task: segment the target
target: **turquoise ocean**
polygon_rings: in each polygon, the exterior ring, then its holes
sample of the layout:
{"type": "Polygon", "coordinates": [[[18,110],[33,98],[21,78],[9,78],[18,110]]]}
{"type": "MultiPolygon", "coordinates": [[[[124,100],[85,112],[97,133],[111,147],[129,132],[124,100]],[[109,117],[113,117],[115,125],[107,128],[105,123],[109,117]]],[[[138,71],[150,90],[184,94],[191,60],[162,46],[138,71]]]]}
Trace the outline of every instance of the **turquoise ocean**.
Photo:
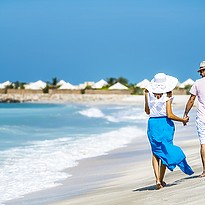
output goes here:
{"type": "Polygon", "coordinates": [[[93,157],[109,154],[109,152],[118,148],[123,147],[145,134],[145,126],[147,119],[144,110],[141,106],[105,105],[88,105],[66,104],[41,104],[33,103],[7,104],[1,103],[0,108],[0,204],[4,204],[9,200],[14,200],[22,197],[27,194],[43,190],[61,185],[62,181],[73,176],[64,170],[78,165],[80,160],[93,157]]]}

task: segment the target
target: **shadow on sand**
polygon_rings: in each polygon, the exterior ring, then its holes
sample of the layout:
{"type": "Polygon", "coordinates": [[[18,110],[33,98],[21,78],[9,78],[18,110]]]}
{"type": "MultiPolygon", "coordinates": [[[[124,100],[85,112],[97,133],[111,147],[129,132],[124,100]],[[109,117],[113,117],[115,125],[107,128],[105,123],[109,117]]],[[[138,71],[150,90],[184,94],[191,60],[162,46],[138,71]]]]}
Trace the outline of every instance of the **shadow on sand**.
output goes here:
{"type": "MultiPolygon", "coordinates": [[[[194,179],[199,177],[199,175],[195,176],[194,176],[183,178],[179,180],[177,180],[172,183],[167,184],[166,187],[171,187],[179,184],[185,181],[186,180],[194,179]]],[[[142,191],[147,191],[156,190],[156,186],[154,185],[150,185],[152,186],[148,186],[140,188],[139,188],[132,190],[133,192],[142,191]]]]}

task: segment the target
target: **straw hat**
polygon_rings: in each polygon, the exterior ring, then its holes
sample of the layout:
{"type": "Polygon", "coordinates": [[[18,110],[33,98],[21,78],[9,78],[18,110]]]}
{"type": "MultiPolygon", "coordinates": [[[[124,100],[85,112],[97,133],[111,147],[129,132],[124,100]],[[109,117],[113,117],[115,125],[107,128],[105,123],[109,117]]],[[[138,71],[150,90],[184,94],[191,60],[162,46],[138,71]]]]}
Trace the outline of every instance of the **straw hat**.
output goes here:
{"type": "Polygon", "coordinates": [[[178,79],[174,77],[167,75],[163,73],[160,73],[156,74],[149,84],[146,89],[150,92],[155,93],[164,93],[172,91],[176,86],[178,82],[178,79]]]}
{"type": "Polygon", "coordinates": [[[200,67],[198,71],[196,72],[200,72],[200,71],[205,69],[205,61],[203,61],[200,63],[200,67]]]}

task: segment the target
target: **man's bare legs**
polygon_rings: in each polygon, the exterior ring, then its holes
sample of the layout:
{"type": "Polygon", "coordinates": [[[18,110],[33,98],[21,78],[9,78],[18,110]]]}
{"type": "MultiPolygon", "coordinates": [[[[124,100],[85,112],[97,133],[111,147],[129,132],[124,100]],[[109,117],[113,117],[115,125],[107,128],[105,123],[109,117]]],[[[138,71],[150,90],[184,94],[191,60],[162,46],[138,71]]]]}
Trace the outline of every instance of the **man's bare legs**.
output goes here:
{"type": "Polygon", "coordinates": [[[166,185],[166,184],[163,180],[166,168],[166,166],[165,165],[161,165],[159,162],[159,160],[153,153],[152,158],[152,163],[155,176],[156,180],[156,189],[159,189],[166,185]]]}
{"type": "Polygon", "coordinates": [[[205,144],[201,144],[200,155],[201,153],[201,158],[202,162],[203,170],[202,174],[199,176],[204,177],[205,177],[205,144]]]}

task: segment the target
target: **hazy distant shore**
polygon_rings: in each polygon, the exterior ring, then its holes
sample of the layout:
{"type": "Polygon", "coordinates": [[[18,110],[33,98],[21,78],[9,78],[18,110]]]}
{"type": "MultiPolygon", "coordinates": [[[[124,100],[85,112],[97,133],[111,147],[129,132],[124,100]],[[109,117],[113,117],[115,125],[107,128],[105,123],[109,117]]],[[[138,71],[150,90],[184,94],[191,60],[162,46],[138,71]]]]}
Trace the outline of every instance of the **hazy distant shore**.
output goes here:
{"type": "Polygon", "coordinates": [[[38,102],[47,103],[45,102],[52,103],[101,103],[113,103],[122,102],[122,103],[128,99],[128,100],[133,101],[139,101],[143,96],[126,95],[112,94],[107,95],[101,94],[51,94],[24,94],[26,95],[18,94],[1,94],[0,97],[0,101],[5,101],[32,102],[38,102]]]}
{"type": "MultiPolygon", "coordinates": [[[[66,103],[93,104],[126,104],[140,104],[144,103],[144,96],[142,95],[128,95],[112,94],[108,95],[102,94],[53,94],[28,94],[24,95],[18,94],[0,94],[0,101],[3,102],[29,102],[50,103],[66,103]]],[[[174,104],[184,106],[189,97],[189,95],[175,95],[174,98],[174,104]]]]}

